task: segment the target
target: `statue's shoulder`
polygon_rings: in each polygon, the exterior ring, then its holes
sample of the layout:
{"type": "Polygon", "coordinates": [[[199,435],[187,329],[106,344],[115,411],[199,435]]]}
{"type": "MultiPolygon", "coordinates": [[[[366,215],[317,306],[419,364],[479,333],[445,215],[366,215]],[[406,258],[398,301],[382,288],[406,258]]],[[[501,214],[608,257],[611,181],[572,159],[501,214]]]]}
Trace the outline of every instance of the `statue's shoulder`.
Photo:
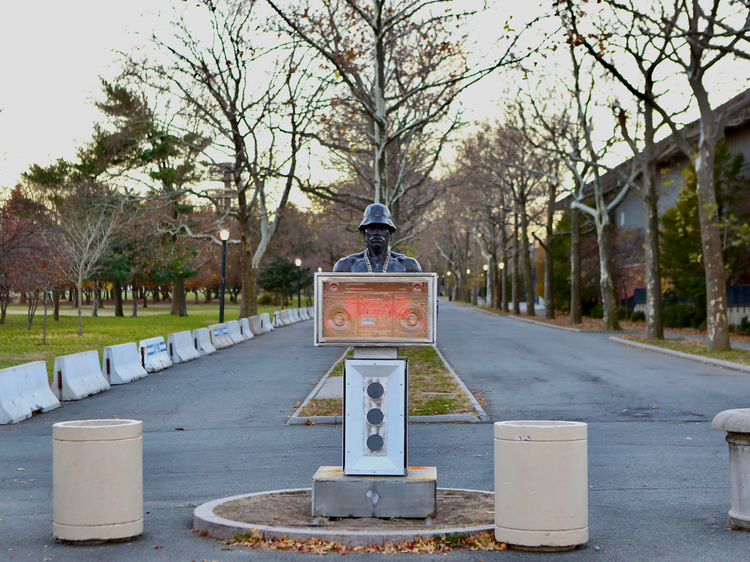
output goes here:
{"type": "Polygon", "coordinates": [[[391,252],[391,259],[399,262],[404,268],[405,272],[422,272],[419,262],[415,259],[396,252],[391,252]]]}
{"type": "Polygon", "coordinates": [[[340,259],[335,265],[332,272],[351,272],[351,267],[359,261],[364,259],[364,251],[359,253],[353,254],[340,259]]]}

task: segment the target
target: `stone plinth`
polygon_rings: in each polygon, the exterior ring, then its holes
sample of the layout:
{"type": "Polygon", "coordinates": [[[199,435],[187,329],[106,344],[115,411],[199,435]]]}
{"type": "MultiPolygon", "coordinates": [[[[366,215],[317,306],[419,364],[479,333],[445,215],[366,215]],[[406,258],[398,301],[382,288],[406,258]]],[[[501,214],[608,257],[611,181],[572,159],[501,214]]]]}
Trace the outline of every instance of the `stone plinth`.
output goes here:
{"type": "Polygon", "coordinates": [[[321,466],[313,477],[313,494],[312,511],[315,516],[334,517],[421,518],[434,517],[436,512],[437,471],[435,467],[409,467],[406,476],[345,476],[341,466],[321,466]]]}

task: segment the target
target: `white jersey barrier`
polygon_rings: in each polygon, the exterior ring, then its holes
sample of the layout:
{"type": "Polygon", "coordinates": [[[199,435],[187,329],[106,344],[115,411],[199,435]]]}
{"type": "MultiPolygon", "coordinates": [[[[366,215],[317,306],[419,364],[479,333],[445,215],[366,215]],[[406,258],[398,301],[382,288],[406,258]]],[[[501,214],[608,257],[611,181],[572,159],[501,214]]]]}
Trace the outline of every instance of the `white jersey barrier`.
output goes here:
{"type": "Polygon", "coordinates": [[[199,358],[200,354],[194,345],[194,341],[190,330],[168,334],[167,342],[168,354],[170,359],[174,364],[187,362],[199,358]]]}
{"type": "Polygon", "coordinates": [[[300,314],[301,310],[299,308],[297,309],[292,309],[291,313],[293,318],[295,322],[301,322],[303,319],[300,314]]]}
{"type": "Polygon", "coordinates": [[[234,320],[232,321],[228,321],[226,324],[229,336],[234,344],[244,343],[245,339],[242,335],[239,324],[240,321],[234,320]]]}
{"type": "Polygon", "coordinates": [[[192,331],[192,335],[195,347],[201,356],[210,355],[216,352],[216,348],[212,344],[210,334],[208,328],[200,328],[192,331]]]}
{"type": "Polygon", "coordinates": [[[261,320],[259,316],[253,316],[248,318],[250,332],[255,336],[261,336],[264,332],[262,325],[261,320]]]}
{"type": "Polygon", "coordinates": [[[273,314],[273,319],[272,324],[273,328],[276,328],[284,326],[284,324],[281,319],[281,311],[274,311],[273,314]]]}
{"type": "Polygon", "coordinates": [[[110,385],[102,374],[97,350],[84,352],[55,358],[54,365],[54,378],[52,390],[60,401],[79,400],[86,397],[109,389],[110,385]]]}
{"type": "Polygon", "coordinates": [[[264,333],[268,333],[274,329],[274,325],[269,313],[262,313],[260,317],[261,328],[264,333]]]}
{"type": "Polygon", "coordinates": [[[160,371],[172,366],[172,362],[168,355],[166,345],[163,337],[162,336],[141,340],[139,344],[142,364],[145,369],[150,373],[160,371]]]}
{"type": "Polygon", "coordinates": [[[209,330],[212,344],[216,350],[230,347],[235,344],[229,335],[227,324],[223,324],[218,324],[209,326],[209,330]]]}
{"type": "Polygon", "coordinates": [[[46,412],[58,407],[60,403],[50,389],[48,381],[46,365],[43,360],[0,370],[0,424],[8,424],[17,423],[31,417],[34,411],[46,412]]]}
{"type": "Polygon", "coordinates": [[[305,308],[300,309],[300,315],[303,320],[309,320],[311,319],[309,315],[309,310],[306,306],[305,308]]]}
{"type": "Polygon", "coordinates": [[[289,315],[289,311],[290,310],[287,309],[280,311],[280,320],[282,324],[282,325],[287,326],[292,324],[292,321],[289,315]]]}
{"type": "Polygon", "coordinates": [[[128,383],[147,376],[147,372],[142,365],[137,344],[133,342],[105,347],[103,351],[102,374],[111,385],[116,385],[128,383]]]}
{"type": "Polygon", "coordinates": [[[241,334],[246,341],[254,338],[255,336],[250,325],[249,318],[240,318],[239,323],[241,334]]]}

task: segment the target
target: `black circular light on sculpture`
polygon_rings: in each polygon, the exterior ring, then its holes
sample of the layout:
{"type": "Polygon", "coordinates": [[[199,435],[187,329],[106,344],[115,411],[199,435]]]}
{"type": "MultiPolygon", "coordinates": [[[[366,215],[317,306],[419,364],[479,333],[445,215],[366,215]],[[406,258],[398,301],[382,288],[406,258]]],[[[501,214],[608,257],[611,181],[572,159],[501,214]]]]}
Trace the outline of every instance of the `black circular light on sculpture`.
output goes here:
{"type": "Polygon", "coordinates": [[[377,425],[381,424],[384,418],[384,415],[381,409],[373,408],[367,412],[366,418],[369,424],[373,425],[377,425]]]}
{"type": "Polygon", "coordinates": [[[380,435],[374,434],[368,437],[367,442],[367,447],[372,451],[378,451],[382,449],[384,444],[383,438],[380,435]]]}
{"type": "Polygon", "coordinates": [[[378,381],[373,383],[369,384],[367,388],[367,392],[368,396],[372,399],[379,399],[383,397],[384,391],[384,387],[378,381]]]}

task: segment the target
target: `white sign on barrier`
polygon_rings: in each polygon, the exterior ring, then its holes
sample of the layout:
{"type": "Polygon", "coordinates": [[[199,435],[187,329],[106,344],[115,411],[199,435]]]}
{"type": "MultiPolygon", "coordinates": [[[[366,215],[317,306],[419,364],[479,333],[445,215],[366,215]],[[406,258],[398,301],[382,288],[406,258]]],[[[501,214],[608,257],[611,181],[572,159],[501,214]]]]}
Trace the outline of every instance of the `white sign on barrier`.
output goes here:
{"type": "Polygon", "coordinates": [[[142,366],[150,373],[160,371],[172,366],[172,362],[168,355],[166,344],[163,337],[158,337],[150,338],[140,341],[139,345],[141,356],[142,366]]]}
{"type": "Polygon", "coordinates": [[[38,411],[46,412],[58,407],[60,403],[50,389],[47,374],[46,364],[43,360],[0,370],[0,424],[17,423],[31,417],[33,412],[38,411]]]}
{"type": "Polygon", "coordinates": [[[79,400],[86,397],[109,389],[110,385],[102,374],[97,350],[84,352],[55,358],[54,367],[54,378],[52,390],[60,401],[79,400]]]}
{"type": "Polygon", "coordinates": [[[167,342],[168,354],[172,363],[184,363],[199,358],[200,354],[194,345],[194,341],[190,330],[168,334],[167,342]]]}
{"type": "Polygon", "coordinates": [[[209,326],[209,330],[212,344],[217,350],[233,346],[234,342],[229,335],[227,324],[218,324],[209,326]]]}
{"type": "Polygon", "coordinates": [[[133,342],[105,347],[103,351],[103,356],[102,373],[108,381],[110,385],[116,385],[128,383],[143,377],[147,376],[147,372],[142,365],[137,344],[133,342]]]}
{"type": "Polygon", "coordinates": [[[216,348],[212,344],[210,334],[208,328],[200,328],[193,331],[192,335],[195,346],[201,356],[210,355],[216,352],[216,348]]]}

